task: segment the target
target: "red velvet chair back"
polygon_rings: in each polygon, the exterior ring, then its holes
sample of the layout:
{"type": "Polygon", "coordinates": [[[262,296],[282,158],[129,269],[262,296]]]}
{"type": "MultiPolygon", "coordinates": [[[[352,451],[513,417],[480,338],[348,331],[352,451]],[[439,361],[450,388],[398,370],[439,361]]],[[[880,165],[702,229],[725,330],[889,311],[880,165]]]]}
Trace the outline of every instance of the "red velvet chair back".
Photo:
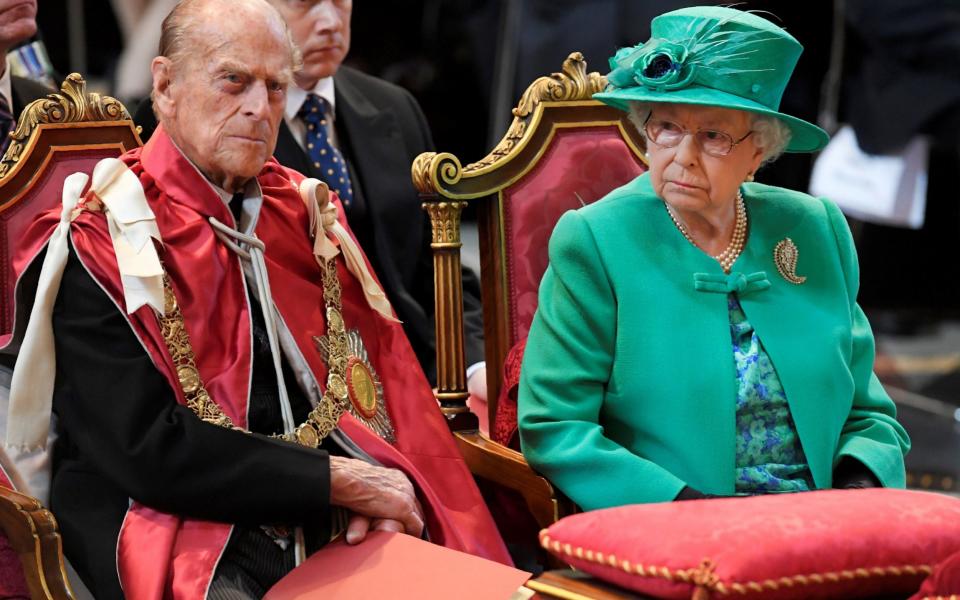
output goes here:
{"type": "Polygon", "coordinates": [[[539,284],[548,264],[548,242],[554,226],[563,213],[593,202],[644,172],[646,167],[627,142],[618,123],[614,125],[586,124],[558,129],[528,173],[503,189],[499,208],[502,212],[504,279],[508,308],[509,338],[507,344],[511,348],[526,337],[536,309],[539,284]]]}
{"type": "MultiPolygon", "coordinates": [[[[460,199],[475,205],[478,214],[487,370],[491,423],[502,382],[502,367],[508,351],[526,336],[536,309],[539,284],[548,263],[548,240],[557,220],[566,211],[595,201],[614,189],[625,184],[646,170],[643,154],[644,140],[624,113],[593,100],[591,96],[605,87],[605,79],[597,73],[587,73],[582,55],[574,52],[564,63],[563,72],[540,78],[529,86],[514,111],[515,120],[503,139],[484,160],[462,167],[454,155],[430,153],[419,156],[414,165],[414,181],[433,212],[435,229],[447,227],[439,217],[441,206],[460,199]]],[[[438,363],[456,357],[463,322],[445,318],[438,309],[438,363]]],[[[461,306],[462,297],[451,292],[452,280],[437,273],[437,306],[461,306]]],[[[438,390],[443,398],[457,393],[457,381],[444,381],[444,375],[458,375],[449,364],[438,364],[438,390]]]]}
{"type": "MultiPolygon", "coordinates": [[[[13,325],[14,278],[12,260],[22,234],[38,214],[61,203],[63,181],[68,175],[78,172],[91,173],[95,164],[103,158],[115,157],[142,144],[128,113],[121,103],[112,98],[86,93],[84,79],[73,73],[63,83],[60,94],[52,94],[27,106],[18,118],[18,124],[11,143],[0,164],[0,343],[4,342],[13,325]]],[[[61,538],[53,515],[34,498],[15,491],[0,464],[0,597],[14,598],[28,595],[33,598],[62,599],[74,598],[62,560],[61,538]]]]}
{"type": "Polygon", "coordinates": [[[64,82],[62,93],[32,103],[23,111],[13,140],[0,165],[0,334],[9,334],[13,324],[12,302],[15,284],[12,261],[21,234],[40,212],[60,204],[63,179],[74,172],[92,172],[93,166],[102,158],[115,157],[141,144],[130,117],[120,103],[111,98],[85,93],[85,82],[75,73],[64,82]]]}

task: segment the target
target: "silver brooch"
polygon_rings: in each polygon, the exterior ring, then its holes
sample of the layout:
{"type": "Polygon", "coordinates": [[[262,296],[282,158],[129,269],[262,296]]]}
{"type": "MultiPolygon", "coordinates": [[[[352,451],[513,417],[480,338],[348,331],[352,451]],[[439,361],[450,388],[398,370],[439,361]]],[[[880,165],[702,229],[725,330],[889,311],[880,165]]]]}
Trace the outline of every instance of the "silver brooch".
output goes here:
{"type": "Polygon", "coordinates": [[[798,248],[790,238],[786,238],[777,243],[774,249],[774,261],[777,269],[782,277],[791,283],[799,285],[806,281],[806,276],[797,276],[796,271],[799,253],[798,248]]]}

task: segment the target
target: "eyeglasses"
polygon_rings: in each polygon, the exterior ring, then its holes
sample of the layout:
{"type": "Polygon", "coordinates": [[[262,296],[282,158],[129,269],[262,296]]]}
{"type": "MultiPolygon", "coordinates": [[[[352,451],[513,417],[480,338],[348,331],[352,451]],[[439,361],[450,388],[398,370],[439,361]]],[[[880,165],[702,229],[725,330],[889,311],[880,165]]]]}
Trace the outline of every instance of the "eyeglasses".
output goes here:
{"type": "Polygon", "coordinates": [[[734,147],[742,142],[754,132],[752,130],[736,141],[728,134],[722,131],[706,129],[700,129],[692,132],[671,121],[662,119],[653,119],[649,115],[644,124],[644,130],[648,140],[661,147],[670,148],[678,146],[686,135],[692,134],[700,148],[707,154],[718,157],[722,157],[728,155],[734,147]]]}

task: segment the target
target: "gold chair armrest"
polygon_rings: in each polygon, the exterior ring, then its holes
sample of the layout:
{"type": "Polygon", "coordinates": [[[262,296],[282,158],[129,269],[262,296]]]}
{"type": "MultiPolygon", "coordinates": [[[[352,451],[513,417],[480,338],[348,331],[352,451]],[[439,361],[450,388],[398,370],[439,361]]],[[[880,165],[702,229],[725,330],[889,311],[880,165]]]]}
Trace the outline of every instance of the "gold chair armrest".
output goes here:
{"type": "Polygon", "coordinates": [[[491,440],[478,432],[454,432],[455,438],[462,455],[472,474],[517,492],[522,496],[540,528],[544,528],[555,522],[562,516],[573,512],[571,503],[560,496],[548,480],[536,473],[527,463],[522,454],[491,440]]]}
{"type": "Polygon", "coordinates": [[[75,596],[68,582],[63,559],[61,539],[54,516],[34,498],[0,486],[0,527],[9,540],[11,546],[20,558],[31,597],[35,599],[72,600],[75,596]]]}

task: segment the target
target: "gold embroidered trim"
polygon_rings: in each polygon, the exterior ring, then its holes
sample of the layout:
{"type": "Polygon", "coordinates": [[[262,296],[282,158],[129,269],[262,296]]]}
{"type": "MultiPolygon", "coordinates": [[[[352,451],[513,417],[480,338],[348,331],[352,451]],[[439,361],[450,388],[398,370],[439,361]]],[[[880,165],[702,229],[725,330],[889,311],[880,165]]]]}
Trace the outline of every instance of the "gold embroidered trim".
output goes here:
{"type": "Polygon", "coordinates": [[[541,546],[557,555],[564,555],[606,566],[643,577],[664,579],[676,583],[688,583],[697,587],[693,598],[705,598],[705,592],[715,592],[725,596],[734,593],[742,595],[753,592],[772,591],[784,587],[825,584],[880,577],[891,577],[929,575],[933,570],[932,565],[898,565],[855,569],[796,575],[758,581],[726,583],[720,581],[714,570],[715,566],[711,560],[705,558],[699,567],[687,569],[672,569],[662,566],[635,564],[601,552],[577,547],[551,539],[544,528],[539,534],[541,546]]]}
{"type": "MultiPolygon", "coordinates": [[[[348,360],[348,341],[341,312],[341,290],[334,259],[320,261],[327,321],[328,357],[328,373],[326,390],[317,405],[309,414],[307,420],[296,428],[292,433],[273,436],[311,448],[317,448],[325,437],[335,429],[348,403],[348,389],[345,377],[348,360]]],[[[175,366],[178,378],[189,408],[202,420],[219,426],[246,431],[234,425],[232,421],[209,396],[195,363],[195,356],[184,322],[183,316],[166,272],[163,277],[165,297],[165,316],[158,316],[163,337],[175,366]]]]}

